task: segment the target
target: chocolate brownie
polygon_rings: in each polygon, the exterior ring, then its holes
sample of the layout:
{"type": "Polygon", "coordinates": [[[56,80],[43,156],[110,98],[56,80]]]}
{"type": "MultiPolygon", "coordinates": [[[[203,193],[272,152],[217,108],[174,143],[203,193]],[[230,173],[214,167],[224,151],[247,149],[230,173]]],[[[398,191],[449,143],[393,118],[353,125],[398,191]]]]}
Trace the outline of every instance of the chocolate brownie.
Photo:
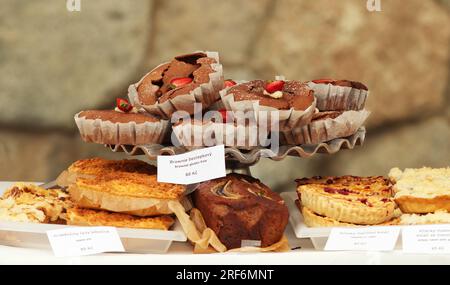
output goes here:
{"type": "Polygon", "coordinates": [[[305,84],[298,81],[285,81],[280,91],[283,92],[278,96],[274,96],[266,90],[271,81],[259,80],[255,80],[236,85],[230,88],[227,92],[227,94],[234,94],[234,101],[254,100],[258,100],[260,105],[273,107],[282,110],[287,110],[292,108],[295,110],[305,110],[310,107],[314,100],[313,91],[305,84]]]}
{"type": "Polygon", "coordinates": [[[288,210],[283,200],[277,193],[273,192],[265,185],[255,178],[248,176],[236,174],[230,174],[225,177],[206,182],[201,183],[193,194],[194,206],[200,210],[208,227],[212,229],[217,235],[221,242],[229,249],[237,248],[241,247],[242,240],[256,240],[261,241],[261,246],[266,247],[278,242],[282,237],[287,224],[289,215],[288,210]]]}
{"type": "Polygon", "coordinates": [[[151,105],[157,103],[162,103],[179,95],[187,94],[202,84],[210,81],[209,74],[214,72],[211,64],[217,63],[215,59],[209,57],[204,53],[195,53],[175,57],[171,62],[159,66],[150,72],[143,80],[137,89],[139,101],[145,105],[151,105]],[[175,86],[172,84],[173,80],[179,78],[185,78],[192,79],[192,81],[186,84],[179,86],[175,86]]]}
{"type": "Polygon", "coordinates": [[[362,83],[354,81],[346,80],[342,80],[324,79],[320,79],[318,80],[314,80],[311,82],[318,84],[331,84],[335,86],[351,87],[357,89],[368,91],[368,88],[362,83]]]}
{"type": "Polygon", "coordinates": [[[119,112],[112,110],[90,110],[88,111],[82,111],[79,115],[80,118],[90,119],[94,120],[99,119],[103,121],[108,121],[114,123],[125,123],[134,122],[138,123],[151,122],[158,122],[158,119],[150,115],[139,113],[127,113],[119,112]]]}

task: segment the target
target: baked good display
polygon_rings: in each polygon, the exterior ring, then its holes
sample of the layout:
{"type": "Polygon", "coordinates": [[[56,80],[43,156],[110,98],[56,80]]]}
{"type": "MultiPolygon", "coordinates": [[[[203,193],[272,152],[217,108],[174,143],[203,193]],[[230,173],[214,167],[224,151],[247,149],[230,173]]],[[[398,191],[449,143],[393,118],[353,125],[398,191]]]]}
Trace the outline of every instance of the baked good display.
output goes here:
{"type": "Polygon", "coordinates": [[[5,221],[41,223],[54,223],[58,224],[64,222],[65,218],[66,209],[72,205],[72,204],[67,193],[59,189],[55,189],[47,190],[31,184],[17,183],[12,187],[5,191],[3,195],[0,199],[0,220],[5,221]]]}
{"type": "Polygon", "coordinates": [[[317,108],[321,111],[341,111],[356,110],[356,111],[364,109],[365,103],[369,93],[368,88],[362,83],[354,81],[346,80],[321,79],[317,80],[312,80],[306,84],[314,91],[314,95],[317,99],[317,108]]]}
{"type": "Polygon", "coordinates": [[[393,188],[395,192],[395,200],[403,213],[419,213],[417,214],[432,213],[438,211],[450,211],[450,168],[428,168],[426,167],[418,169],[406,169],[403,171],[398,168],[390,169],[389,176],[394,184],[393,188]]]}
{"type": "Polygon", "coordinates": [[[266,247],[276,243],[282,239],[285,228],[287,224],[289,215],[288,210],[283,200],[277,193],[273,192],[265,185],[258,180],[249,176],[234,174],[230,174],[225,177],[201,183],[193,194],[193,200],[195,208],[199,209],[207,226],[212,229],[219,239],[226,247],[228,250],[242,247],[242,241],[249,240],[260,241],[261,247],[266,247]]]}
{"type": "Polygon", "coordinates": [[[168,215],[153,217],[141,217],[118,213],[109,212],[100,210],[85,209],[77,207],[73,207],[68,209],[67,210],[67,216],[66,220],[68,225],[87,226],[106,226],[119,227],[143,229],[148,229],[169,230],[175,222],[174,218],[168,215]]]}
{"type": "Polygon", "coordinates": [[[364,123],[370,114],[371,113],[363,109],[362,111],[334,111],[318,112],[313,114],[311,121],[308,125],[290,130],[283,131],[282,134],[285,142],[291,145],[314,144],[330,141],[337,138],[341,138],[350,136],[356,133],[360,127],[362,127],[364,123]]]}
{"type": "Polygon", "coordinates": [[[306,212],[309,210],[318,215],[326,217],[337,221],[341,223],[346,223],[362,225],[374,225],[384,223],[394,218],[396,205],[392,198],[385,195],[391,191],[390,185],[386,185],[386,182],[377,177],[371,178],[364,178],[359,181],[356,177],[348,177],[344,178],[331,178],[331,181],[325,181],[320,177],[316,184],[313,178],[300,180],[297,191],[302,207],[307,208],[306,212]],[[374,181],[373,183],[368,181],[374,181]]]}
{"type": "Polygon", "coordinates": [[[110,110],[93,110],[83,111],[75,115],[75,121],[79,130],[82,139],[86,142],[90,142],[102,144],[123,145],[161,144],[169,132],[169,122],[145,113],[139,112],[121,99],[117,104],[122,109],[110,110]]]}
{"type": "Polygon", "coordinates": [[[128,92],[130,102],[134,105],[144,109],[151,114],[167,119],[176,111],[183,111],[193,115],[194,112],[194,103],[201,103],[201,109],[205,109],[215,102],[219,99],[219,92],[224,86],[224,82],[222,72],[222,67],[219,61],[218,53],[214,52],[198,52],[195,53],[177,56],[172,60],[157,67],[145,75],[138,83],[130,85],[128,92]]]}
{"type": "Polygon", "coordinates": [[[277,111],[280,130],[303,126],[309,123],[315,110],[316,100],[313,95],[313,91],[305,84],[299,81],[290,81],[278,80],[274,81],[260,80],[254,80],[241,83],[225,89],[220,92],[221,97],[226,109],[236,112],[242,112],[253,111],[257,119],[260,112],[267,111],[277,111]]]}
{"type": "Polygon", "coordinates": [[[188,204],[184,195],[185,190],[185,186],[167,183],[161,183],[157,181],[156,167],[149,165],[144,165],[144,162],[130,161],[106,161],[99,159],[93,159],[94,163],[92,167],[88,167],[89,162],[83,161],[74,163],[74,165],[70,166],[67,174],[63,176],[60,180],[68,180],[69,188],[68,188],[71,198],[79,207],[104,210],[141,216],[154,216],[174,213],[169,206],[170,201],[188,204]],[[75,172],[75,178],[72,176],[75,172]]]}

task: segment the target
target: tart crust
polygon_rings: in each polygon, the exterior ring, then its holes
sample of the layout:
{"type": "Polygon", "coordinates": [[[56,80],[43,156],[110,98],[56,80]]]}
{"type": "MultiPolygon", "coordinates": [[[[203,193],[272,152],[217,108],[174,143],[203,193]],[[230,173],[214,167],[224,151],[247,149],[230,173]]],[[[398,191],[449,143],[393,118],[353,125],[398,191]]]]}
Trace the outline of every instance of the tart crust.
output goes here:
{"type": "Polygon", "coordinates": [[[369,196],[358,193],[355,194],[344,192],[346,194],[334,193],[329,193],[325,192],[327,187],[320,185],[300,185],[297,190],[303,205],[309,208],[320,215],[334,219],[341,222],[365,225],[373,225],[382,223],[394,218],[395,202],[387,198],[376,196],[369,196]]]}
{"type": "Polygon", "coordinates": [[[450,195],[444,195],[438,196],[431,198],[423,198],[406,195],[395,198],[395,202],[396,202],[403,213],[431,213],[442,210],[449,211],[450,213],[450,195]]]}

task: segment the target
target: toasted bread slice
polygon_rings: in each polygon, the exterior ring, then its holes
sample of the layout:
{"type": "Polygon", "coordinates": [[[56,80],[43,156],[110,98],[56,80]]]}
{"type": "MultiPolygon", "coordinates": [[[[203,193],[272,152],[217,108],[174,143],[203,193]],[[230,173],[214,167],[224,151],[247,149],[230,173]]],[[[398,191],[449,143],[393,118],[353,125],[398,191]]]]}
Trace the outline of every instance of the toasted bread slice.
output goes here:
{"type": "Polygon", "coordinates": [[[450,168],[433,169],[424,167],[420,169],[406,169],[403,171],[397,168],[391,169],[389,176],[395,183],[393,188],[395,192],[395,200],[404,213],[430,213],[438,211],[450,211],[450,168]]]}
{"type": "Polygon", "coordinates": [[[369,225],[379,224],[387,221],[393,218],[396,205],[392,198],[371,194],[371,188],[367,189],[359,187],[337,185],[317,184],[308,184],[298,186],[297,191],[302,204],[321,216],[325,216],[331,218],[340,222],[356,224],[369,225]]]}
{"type": "Polygon", "coordinates": [[[317,176],[310,178],[302,178],[296,180],[298,186],[302,185],[315,184],[327,185],[330,187],[336,186],[339,187],[347,187],[351,186],[353,189],[357,189],[365,195],[377,195],[385,197],[392,197],[393,195],[392,185],[389,179],[385,178],[382,176],[374,176],[364,177],[352,176],[346,175],[348,176],[317,176]]]}
{"type": "Polygon", "coordinates": [[[109,160],[101,158],[91,158],[75,161],[68,169],[69,173],[75,173],[80,174],[100,176],[111,172],[116,173],[120,172],[131,173],[138,173],[142,174],[155,175],[157,171],[156,167],[149,164],[143,161],[135,159],[129,160],[109,160]]]}
{"type": "Polygon", "coordinates": [[[131,215],[86,209],[78,208],[76,207],[67,209],[67,224],[71,225],[86,226],[108,226],[129,228],[148,229],[169,230],[175,221],[173,217],[167,215],[155,217],[137,217],[131,215]]]}
{"type": "Polygon", "coordinates": [[[69,187],[69,191],[71,198],[78,206],[86,208],[101,209],[116,212],[124,213],[141,216],[153,216],[173,213],[168,204],[171,201],[182,201],[186,199],[183,195],[185,191],[185,187],[181,185],[157,182],[156,175],[150,175],[134,173],[110,173],[101,177],[93,178],[85,178],[79,177],[74,184],[69,187]]]}

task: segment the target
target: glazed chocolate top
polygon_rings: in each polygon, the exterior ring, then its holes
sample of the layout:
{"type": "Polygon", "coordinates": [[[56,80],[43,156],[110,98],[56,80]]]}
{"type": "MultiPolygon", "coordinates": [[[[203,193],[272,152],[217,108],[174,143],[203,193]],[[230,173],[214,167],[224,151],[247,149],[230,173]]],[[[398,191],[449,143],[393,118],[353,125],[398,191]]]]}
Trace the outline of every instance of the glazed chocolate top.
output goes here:
{"type": "Polygon", "coordinates": [[[270,190],[270,188],[259,181],[259,180],[249,176],[237,174],[229,174],[225,177],[201,183],[195,191],[201,194],[212,198],[216,201],[220,201],[225,204],[232,207],[234,205],[238,208],[245,204],[249,205],[254,203],[258,203],[272,207],[276,207],[279,206],[284,207],[284,201],[280,195],[270,190]]]}
{"type": "Polygon", "coordinates": [[[327,119],[334,119],[340,116],[343,112],[341,111],[328,111],[324,112],[320,112],[313,114],[312,121],[315,121],[327,119]]]}
{"type": "Polygon", "coordinates": [[[318,80],[314,80],[311,82],[318,84],[331,84],[336,86],[351,87],[357,89],[364,90],[368,91],[368,88],[362,83],[354,81],[346,80],[340,80],[324,79],[320,79],[318,80]]]}
{"type": "Polygon", "coordinates": [[[151,122],[158,122],[159,120],[155,117],[140,113],[125,113],[119,112],[112,110],[91,110],[87,111],[84,111],[79,114],[79,118],[91,119],[96,120],[94,119],[99,119],[105,121],[109,121],[113,123],[123,123],[134,122],[138,123],[151,122]]]}
{"type": "Polygon", "coordinates": [[[313,91],[305,84],[298,81],[285,81],[282,91],[283,95],[281,98],[273,98],[265,92],[265,86],[270,82],[262,80],[255,80],[240,84],[239,84],[230,88],[227,92],[227,94],[234,94],[234,101],[254,100],[258,100],[260,105],[272,107],[283,110],[287,110],[292,108],[296,110],[305,110],[310,107],[314,100],[313,91]]]}
{"type": "Polygon", "coordinates": [[[159,66],[150,72],[143,80],[137,89],[140,102],[145,105],[152,105],[158,102],[162,103],[177,96],[186,94],[198,87],[200,84],[210,82],[209,74],[215,72],[210,65],[216,63],[215,59],[209,57],[204,53],[195,53],[176,57],[170,62],[159,66]],[[191,83],[172,89],[170,87],[171,80],[177,78],[183,78],[186,77],[194,79],[191,83]]]}

